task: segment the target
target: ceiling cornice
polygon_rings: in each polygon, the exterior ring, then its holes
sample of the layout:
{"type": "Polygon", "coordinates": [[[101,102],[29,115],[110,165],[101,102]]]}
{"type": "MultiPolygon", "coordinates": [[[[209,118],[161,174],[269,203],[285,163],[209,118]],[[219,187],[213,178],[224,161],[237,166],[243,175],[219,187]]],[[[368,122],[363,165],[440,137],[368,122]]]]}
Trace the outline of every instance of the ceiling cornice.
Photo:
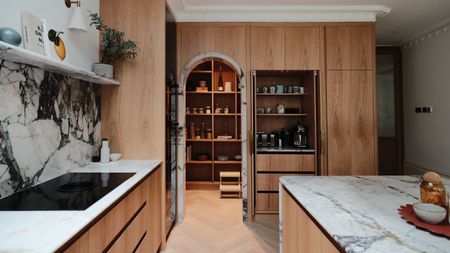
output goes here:
{"type": "Polygon", "coordinates": [[[326,6],[296,5],[297,6],[277,5],[245,6],[217,5],[187,6],[183,0],[166,0],[174,15],[177,22],[375,22],[377,18],[384,16],[390,12],[390,8],[378,5],[344,6],[326,6]]]}

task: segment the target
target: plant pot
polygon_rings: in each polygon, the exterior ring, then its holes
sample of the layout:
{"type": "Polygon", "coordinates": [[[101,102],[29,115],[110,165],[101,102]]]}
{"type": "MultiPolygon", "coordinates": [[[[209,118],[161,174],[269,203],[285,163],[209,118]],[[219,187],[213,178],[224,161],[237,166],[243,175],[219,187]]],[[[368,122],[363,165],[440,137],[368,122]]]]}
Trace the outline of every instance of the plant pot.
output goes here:
{"type": "Polygon", "coordinates": [[[98,75],[107,78],[112,79],[113,77],[113,66],[109,64],[107,64],[95,63],[93,66],[93,72],[98,75]]]}

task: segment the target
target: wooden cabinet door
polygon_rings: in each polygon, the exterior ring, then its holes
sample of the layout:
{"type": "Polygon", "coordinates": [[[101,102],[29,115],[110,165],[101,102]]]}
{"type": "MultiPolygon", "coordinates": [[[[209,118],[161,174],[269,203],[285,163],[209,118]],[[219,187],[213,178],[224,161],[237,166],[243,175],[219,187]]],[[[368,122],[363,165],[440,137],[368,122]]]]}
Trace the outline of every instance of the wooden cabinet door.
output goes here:
{"type": "Polygon", "coordinates": [[[326,59],[327,69],[340,70],[373,70],[374,48],[374,31],[373,26],[367,26],[332,27],[326,27],[326,59]]]}
{"type": "Polygon", "coordinates": [[[320,27],[285,27],[285,42],[286,50],[285,54],[286,58],[286,70],[320,70],[320,27]]]}
{"type": "Polygon", "coordinates": [[[289,195],[284,189],[281,194],[282,200],[282,211],[281,215],[282,223],[282,239],[281,237],[282,245],[282,252],[287,253],[294,253],[298,252],[298,243],[304,243],[298,240],[297,235],[299,228],[297,225],[297,209],[299,208],[289,195]]]}
{"type": "Polygon", "coordinates": [[[284,27],[250,27],[250,44],[251,64],[251,68],[255,70],[285,70],[285,52],[284,27]]]}
{"type": "Polygon", "coordinates": [[[327,137],[328,155],[328,175],[376,175],[376,126],[374,125],[375,109],[375,95],[372,71],[327,71],[327,129],[328,133],[327,137]]]}

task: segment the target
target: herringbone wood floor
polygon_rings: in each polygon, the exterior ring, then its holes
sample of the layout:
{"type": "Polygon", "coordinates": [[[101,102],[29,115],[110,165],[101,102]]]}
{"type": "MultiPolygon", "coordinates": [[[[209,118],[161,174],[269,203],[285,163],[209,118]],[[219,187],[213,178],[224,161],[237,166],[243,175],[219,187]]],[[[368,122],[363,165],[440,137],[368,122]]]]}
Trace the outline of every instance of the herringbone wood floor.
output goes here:
{"type": "Polygon", "coordinates": [[[186,212],[184,222],[175,226],[167,242],[167,249],[162,253],[266,253],[278,252],[278,225],[272,220],[257,221],[247,224],[242,223],[242,199],[220,199],[218,191],[208,190],[189,190],[186,194],[186,212]]]}

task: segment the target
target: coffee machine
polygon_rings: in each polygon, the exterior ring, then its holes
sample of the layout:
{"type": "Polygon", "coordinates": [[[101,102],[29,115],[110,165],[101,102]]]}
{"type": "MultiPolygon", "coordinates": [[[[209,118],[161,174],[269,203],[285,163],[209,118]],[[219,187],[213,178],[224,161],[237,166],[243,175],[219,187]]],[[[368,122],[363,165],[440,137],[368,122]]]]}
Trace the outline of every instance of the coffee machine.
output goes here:
{"type": "Polygon", "coordinates": [[[308,147],[308,129],[306,125],[303,125],[298,122],[297,126],[294,127],[293,133],[294,145],[295,147],[304,148],[308,147]]]}

